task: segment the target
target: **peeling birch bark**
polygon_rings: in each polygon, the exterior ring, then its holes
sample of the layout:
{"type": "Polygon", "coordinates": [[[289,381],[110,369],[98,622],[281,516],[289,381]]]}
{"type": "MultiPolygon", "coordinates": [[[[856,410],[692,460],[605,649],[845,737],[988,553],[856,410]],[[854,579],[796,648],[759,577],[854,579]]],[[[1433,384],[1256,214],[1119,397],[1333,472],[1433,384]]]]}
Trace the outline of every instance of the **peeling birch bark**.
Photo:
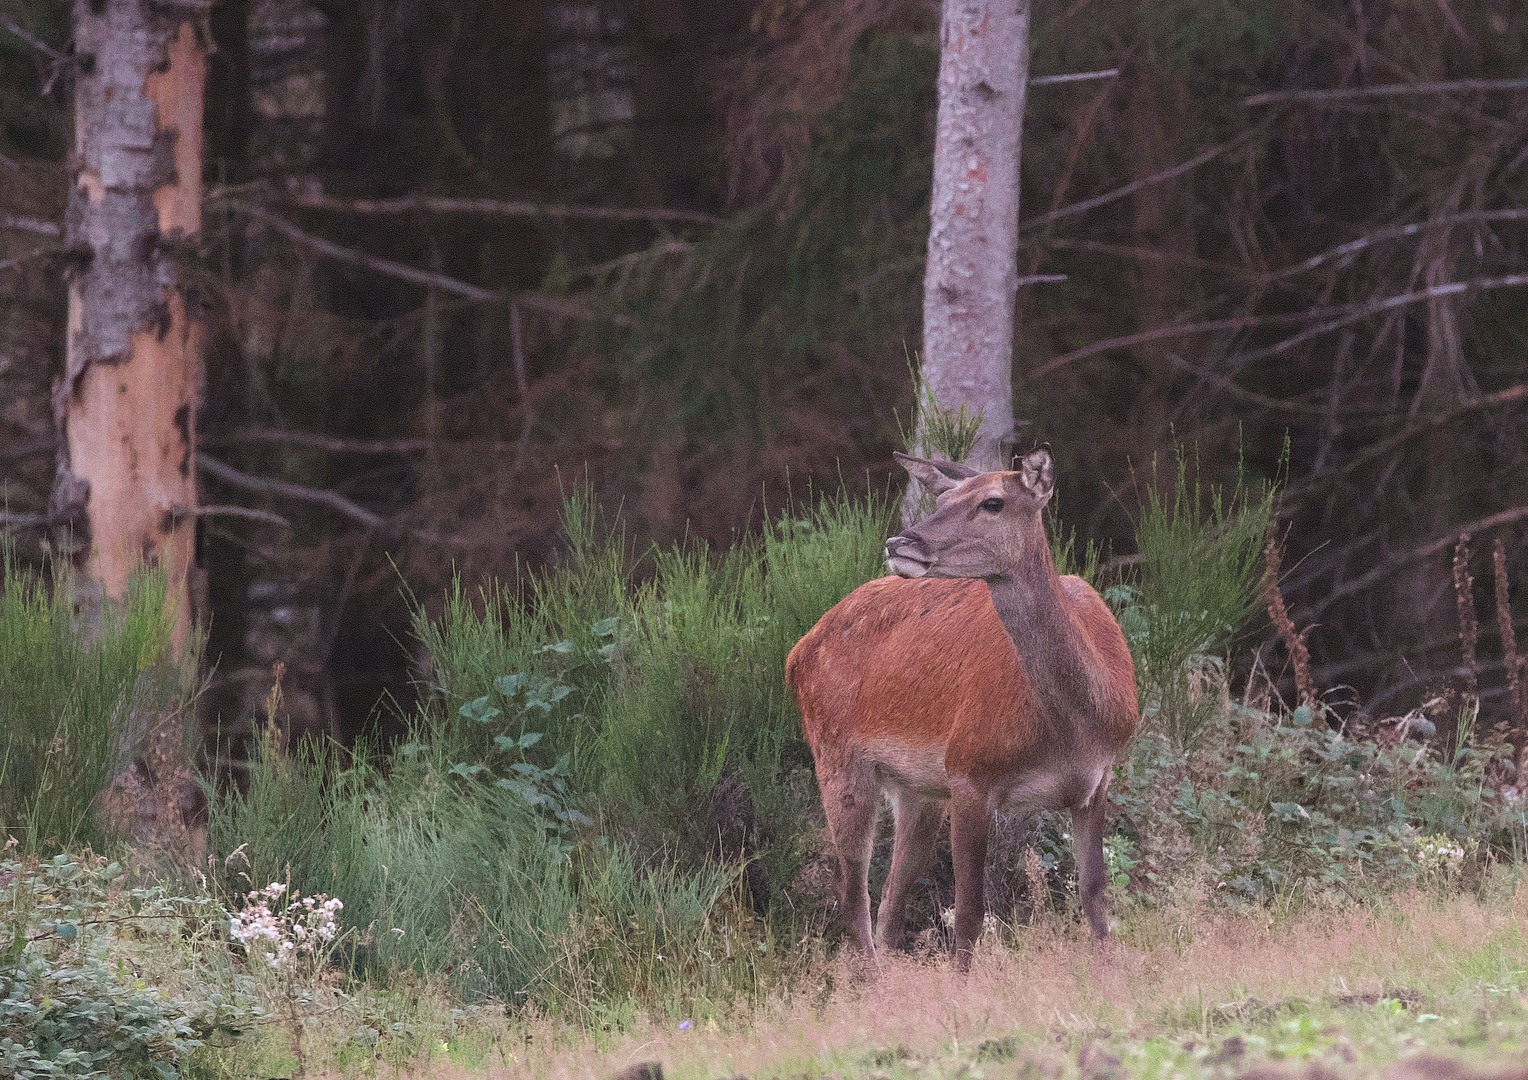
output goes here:
{"type": "Polygon", "coordinates": [[[163,566],[170,580],[177,652],[191,627],[189,576],[193,565],[196,497],[193,441],[201,370],[201,330],[169,246],[194,242],[201,228],[202,115],[206,65],[203,34],[195,22],[205,5],[143,0],[75,0],[74,19],[77,57],[75,154],[65,237],[77,260],[69,281],[65,371],[55,386],[54,407],[62,442],[53,510],[72,521],[71,552],[97,586],[112,596],[123,596],[130,571],[143,560],[163,566]]]}
{"type": "Polygon", "coordinates": [[[1030,0],[943,0],[937,127],[924,298],[923,375],[940,409],[958,409],[963,402],[984,417],[977,445],[966,461],[982,469],[999,468],[1013,429],[1012,384],[1020,148],[1027,79],[1030,0]]]}

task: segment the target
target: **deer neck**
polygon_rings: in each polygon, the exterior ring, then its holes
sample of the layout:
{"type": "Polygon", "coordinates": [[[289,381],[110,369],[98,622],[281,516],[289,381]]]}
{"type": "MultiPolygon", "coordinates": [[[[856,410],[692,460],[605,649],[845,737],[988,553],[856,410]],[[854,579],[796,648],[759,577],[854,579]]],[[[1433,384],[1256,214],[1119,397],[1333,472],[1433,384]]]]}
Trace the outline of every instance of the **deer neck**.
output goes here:
{"type": "Polygon", "coordinates": [[[1092,660],[1092,653],[1069,614],[1065,595],[1044,536],[1026,547],[1029,553],[1006,577],[989,580],[990,595],[999,616],[1015,646],[1026,677],[1051,718],[1060,723],[1074,723],[1097,712],[1102,693],[1092,660]]]}

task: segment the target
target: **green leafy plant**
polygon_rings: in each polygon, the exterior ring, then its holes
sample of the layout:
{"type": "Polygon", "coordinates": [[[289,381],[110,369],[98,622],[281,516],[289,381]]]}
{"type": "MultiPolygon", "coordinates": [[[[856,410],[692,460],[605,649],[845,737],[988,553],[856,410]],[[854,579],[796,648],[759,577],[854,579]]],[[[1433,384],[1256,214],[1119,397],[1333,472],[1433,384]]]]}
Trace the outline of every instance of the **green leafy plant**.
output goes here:
{"type": "Polygon", "coordinates": [[[177,1078],[191,1054],[210,1043],[240,1037],[263,1017],[252,988],[232,972],[223,949],[228,924],[226,911],[207,895],[175,895],[160,887],[130,887],[121,865],[87,854],[60,854],[45,862],[30,857],[0,861],[0,903],[6,928],[0,960],[0,1074],[26,1080],[55,1076],[177,1078]],[[151,985],[143,972],[152,965],[164,976],[179,968],[181,987],[151,985]]]}

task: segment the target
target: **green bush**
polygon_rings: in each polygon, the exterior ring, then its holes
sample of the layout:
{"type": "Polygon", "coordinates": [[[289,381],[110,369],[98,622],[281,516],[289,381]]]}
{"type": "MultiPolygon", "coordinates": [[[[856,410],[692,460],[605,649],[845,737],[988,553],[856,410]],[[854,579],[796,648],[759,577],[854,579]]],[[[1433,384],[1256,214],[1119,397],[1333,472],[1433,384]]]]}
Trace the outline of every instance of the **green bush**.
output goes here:
{"type": "Polygon", "coordinates": [[[1215,897],[1238,903],[1266,903],[1277,897],[1325,895],[1364,899],[1417,879],[1465,884],[1478,879],[1486,863],[1521,852],[1528,818],[1484,781],[1488,767],[1503,751],[1499,745],[1465,746],[1447,760],[1420,742],[1349,738],[1330,718],[1305,708],[1269,711],[1226,700],[1222,683],[1215,715],[1186,749],[1160,733],[1150,733],[1132,743],[1117,771],[1110,798],[1119,810],[1117,850],[1128,859],[1130,880],[1146,891],[1202,879],[1215,897]]]}
{"type": "Polygon", "coordinates": [[[9,547],[0,545],[0,768],[0,826],[28,852],[102,844],[107,837],[94,802],[114,774],[130,761],[129,720],[175,713],[188,702],[194,657],[179,665],[171,660],[171,619],[166,609],[166,580],[162,571],[145,568],[132,575],[122,603],[87,597],[67,565],[54,565],[52,581],[14,562],[9,547]]]}
{"type": "Polygon", "coordinates": [[[228,930],[227,912],[206,896],[176,896],[159,887],[129,888],[120,865],[89,855],[61,854],[43,863],[34,858],[0,861],[0,903],[6,929],[0,954],[0,1074],[25,1080],[59,1076],[113,1078],[170,1078],[178,1076],[187,1058],[210,1041],[236,1037],[261,1018],[245,980],[234,974],[223,946],[228,930]],[[179,985],[152,984],[151,980],[172,974],[179,985]]]}
{"type": "Polygon", "coordinates": [[[1223,667],[1223,651],[1259,604],[1260,556],[1274,513],[1276,490],[1271,484],[1259,490],[1239,482],[1231,491],[1207,490],[1190,480],[1188,454],[1180,447],[1172,481],[1164,483],[1154,459],[1147,484],[1141,485],[1142,507],[1135,531],[1139,573],[1104,592],[1119,619],[1134,659],[1144,728],[1166,732],[1179,746],[1185,746],[1212,717],[1217,703],[1199,694],[1196,687],[1223,667]]]}

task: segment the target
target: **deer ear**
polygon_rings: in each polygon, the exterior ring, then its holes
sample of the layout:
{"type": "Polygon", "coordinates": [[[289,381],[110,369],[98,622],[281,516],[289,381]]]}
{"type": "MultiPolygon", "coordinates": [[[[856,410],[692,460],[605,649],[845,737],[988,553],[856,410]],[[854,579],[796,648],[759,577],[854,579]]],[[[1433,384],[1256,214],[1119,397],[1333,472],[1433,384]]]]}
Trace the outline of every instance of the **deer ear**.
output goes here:
{"type": "Polygon", "coordinates": [[[1041,447],[1025,455],[1016,462],[1019,486],[1039,505],[1043,506],[1050,498],[1054,491],[1054,467],[1052,457],[1047,447],[1041,447]]]}
{"type": "Polygon", "coordinates": [[[908,473],[936,496],[954,487],[964,480],[980,474],[978,470],[960,463],[919,458],[894,451],[894,458],[908,473]]]}

